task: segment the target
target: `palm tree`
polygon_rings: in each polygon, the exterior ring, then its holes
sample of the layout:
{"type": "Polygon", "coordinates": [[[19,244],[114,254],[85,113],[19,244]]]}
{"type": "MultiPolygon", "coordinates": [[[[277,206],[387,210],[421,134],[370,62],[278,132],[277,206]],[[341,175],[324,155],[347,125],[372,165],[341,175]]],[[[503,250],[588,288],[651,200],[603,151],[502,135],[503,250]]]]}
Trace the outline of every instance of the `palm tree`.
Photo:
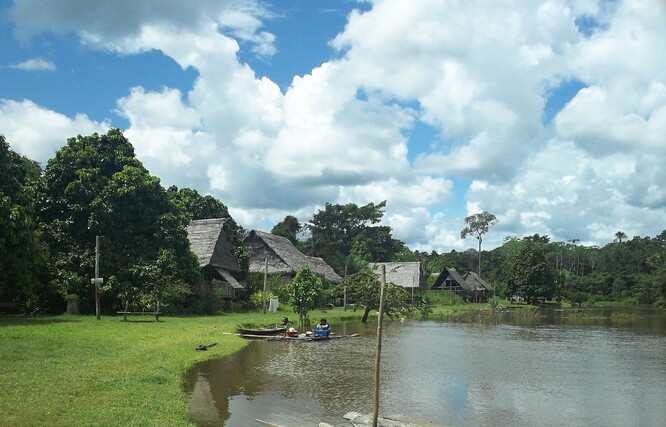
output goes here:
{"type": "Polygon", "coordinates": [[[627,236],[624,232],[620,231],[617,231],[615,234],[616,239],[615,239],[618,243],[622,243],[622,240],[627,238],[627,236]]]}

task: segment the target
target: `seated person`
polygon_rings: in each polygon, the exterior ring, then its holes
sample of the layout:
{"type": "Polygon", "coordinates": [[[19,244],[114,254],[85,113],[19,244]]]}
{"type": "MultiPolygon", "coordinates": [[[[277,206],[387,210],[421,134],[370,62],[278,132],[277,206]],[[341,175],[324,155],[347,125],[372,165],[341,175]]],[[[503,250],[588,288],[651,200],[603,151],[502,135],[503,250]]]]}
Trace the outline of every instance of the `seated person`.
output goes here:
{"type": "Polygon", "coordinates": [[[316,329],[320,330],[324,330],[329,328],[329,326],[326,319],[324,318],[322,318],[319,323],[316,327],[316,329]]]}

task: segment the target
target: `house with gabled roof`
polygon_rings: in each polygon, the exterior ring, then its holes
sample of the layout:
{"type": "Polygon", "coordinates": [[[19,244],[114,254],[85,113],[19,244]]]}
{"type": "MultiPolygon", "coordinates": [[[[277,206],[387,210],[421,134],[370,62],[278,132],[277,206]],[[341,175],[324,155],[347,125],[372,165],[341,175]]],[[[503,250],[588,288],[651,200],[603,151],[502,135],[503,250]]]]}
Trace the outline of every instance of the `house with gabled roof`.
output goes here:
{"type": "Polygon", "coordinates": [[[467,272],[463,277],[464,280],[472,285],[478,291],[491,293],[494,291],[494,287],[491,285],[476,273],[474,272],[467,272]]]}
{"type": "Polygon", "coordinates": [[[233,277],[232,273],[239,273],[241,269],[235,256],[228,232],[227,220],[222,218],[212,219],[192,220],[187,227],[187,233],[191,251],[197,256],[202,273],[202,278],[196,290],[198,294],[203,295],[209,290],[220,290],[219,294],[224,298],[230,299],[234,297],[245,288],[233,277]]]}
{"type": "Polygon", "coordinates": [[[493,287],[489,284],[476,273],[472,272],[465,273],[463,277],[455,268],[449,267],[445,267],[437,277],[431,287],[432,290],[448,290],[460,295],[466,301],[482,302],[486,300],[493,291],[493,287]]]}
{"type": "Polygon", "coordinates": [[[431,290],[448,290],[460,294],[473,290],[471,288],[456,269],[452,267],[445,267],[439,274],[431,286],[431,290]]]}
{"type": "Polygon", "coordinates": [[[288,238],[257,230],[252,230],[249,235],[245,238],[244,243],[249,253],[249,271],[263,273],[267,270],[268,274],[280,274],[287,280],[291,280],[302,267],[306,265],[316,274],[336,284],[341,282],[342,278],[321,258],[307,256],[298,250],[288,238]]]}
{"type": "Polygon", "coordinates": [[[427,282],[425,276],[425,272],[420,262],[377,262],[375,263],[369,263],[367,266],[379,276],[381,275],[381,266],[385,266],[385,275],[386,283],[391,283],[404,288],[408,291],[413,302],[418,295],[420,301],[421,291],[427,290],[427,282]]]}

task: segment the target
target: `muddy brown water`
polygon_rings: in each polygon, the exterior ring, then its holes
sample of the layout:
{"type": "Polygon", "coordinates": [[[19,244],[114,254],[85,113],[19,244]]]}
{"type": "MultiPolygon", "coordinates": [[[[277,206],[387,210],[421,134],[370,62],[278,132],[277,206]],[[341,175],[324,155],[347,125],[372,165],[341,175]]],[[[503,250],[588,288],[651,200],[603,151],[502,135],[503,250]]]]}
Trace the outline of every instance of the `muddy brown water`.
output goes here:
{"type": "MultiPolygon", "coordinates": [[[[468,324],[413,320],[386,322],[384,329],[381,366],[380,414],[404,413],[452,426],[666,426],[666,313],[653,310],[623,309],[619,312],[607,308],[583,312],[548,310],[535,317],[515,316],[508,312],[498,324],[468,324]]],[[[254,426],[257,418],[285,426],[315,426],[321,421],[343,426],[342,414],[351,411],[372,413],[373,379],[376,325],[347,322],[332,325],[337,334],[359,333],[361,337],[319,342],[278,342],[256,341],[237,354],[199,364],[186,375],[185,388],[188,398],[191,420],[201,426],[254,426]]]]}

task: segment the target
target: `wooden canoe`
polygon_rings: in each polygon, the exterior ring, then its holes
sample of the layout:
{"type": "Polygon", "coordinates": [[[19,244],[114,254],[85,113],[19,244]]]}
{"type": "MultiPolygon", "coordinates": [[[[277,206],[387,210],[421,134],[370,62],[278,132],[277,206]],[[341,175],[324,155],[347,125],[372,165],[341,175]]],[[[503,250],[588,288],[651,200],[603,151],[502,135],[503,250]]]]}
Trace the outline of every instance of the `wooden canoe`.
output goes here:
{"type": "Polygon", "coordinates": [[[239,328],[238,332],[240,335],[268,337],[269,336],[274,336],[286,333],[287,325],[276,325],[272,327],[256,328],[239,328]]]}

